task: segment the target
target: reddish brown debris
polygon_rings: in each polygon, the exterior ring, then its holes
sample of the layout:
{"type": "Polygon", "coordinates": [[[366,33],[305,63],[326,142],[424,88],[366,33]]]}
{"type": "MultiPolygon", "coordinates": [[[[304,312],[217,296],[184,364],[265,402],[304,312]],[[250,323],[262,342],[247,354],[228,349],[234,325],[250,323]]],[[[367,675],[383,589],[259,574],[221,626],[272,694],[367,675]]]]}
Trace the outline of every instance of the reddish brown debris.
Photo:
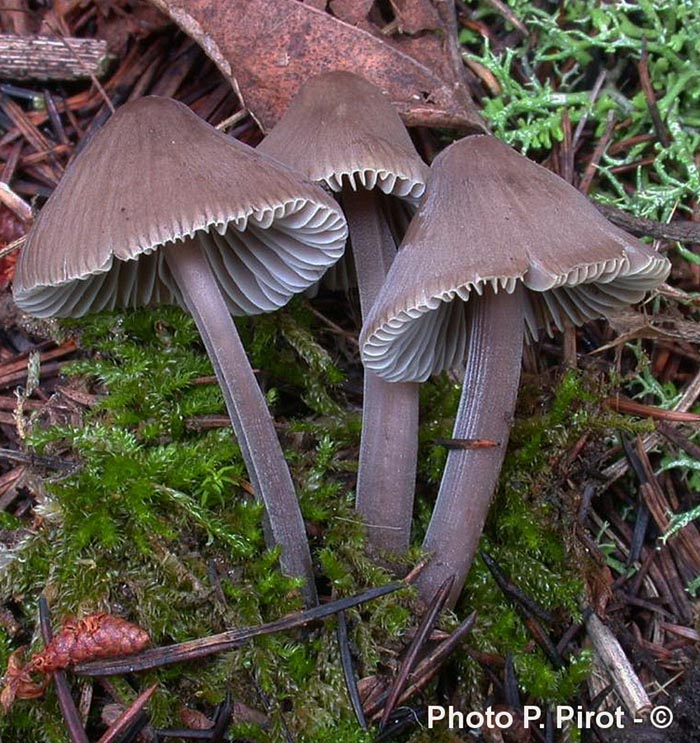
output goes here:
{"type": "Polygon", "coordinates": [[[26,664],[22,663],[26,648],[20,648],[10,656],[3,689],[0,693],[0,702],[6,713],[15,699],[27,699],[41,697],[55,671],[71,668],[80,663],[130,655],[146,648],[151,642],[147,632],[135,624],[109,614],[100,613],[87,616],[81,619],[68,619],[44,650],[33,656],[26,664]],[[38,681],[33,678],[34,673],[44,678],[38,681]]]}
{"type": "MultiPolygon", "coordinates": [[[[21,220],[5,205],[0,205],[0,255],[8,245],[24,235],[27,227],[25,223],[21,220]]],[[[12,279],[17,256],[17,251],[0,257],[0,290],[6,289],[12,279]]]]}
{"type": "Polygon", "coordinates": [[[484,131],[484,125],[452,61],[453,52],[442,40],[451,37],[444,25],[423,39],[404,38],[392,45],[378,30],[376,35],[362,27],[349,25],[309,4],[288,0],[239,0],[235,3],[221,3],[216,0],[151,0],[154,4],[173,18],[183,30],[197,40],[240,94],[245,105],[265,130],[274,125],[305,80],[314,75],[337,69],[358,73],[385,91],[407,122],[413,125],[455,127],[475,131],[484,131]]]}

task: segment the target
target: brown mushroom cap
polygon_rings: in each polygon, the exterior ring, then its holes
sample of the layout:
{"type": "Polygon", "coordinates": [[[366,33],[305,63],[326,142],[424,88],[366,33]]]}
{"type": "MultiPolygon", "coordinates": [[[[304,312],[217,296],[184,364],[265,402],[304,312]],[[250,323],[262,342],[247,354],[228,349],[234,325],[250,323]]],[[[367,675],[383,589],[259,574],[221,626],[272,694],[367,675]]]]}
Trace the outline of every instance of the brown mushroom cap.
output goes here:
{"type": "Polygon", "coordinates": [[[87,312],[157,303],[182,302],[161,254],[168,244],[195,235],[205,251],[233,315],[269,311],[284,305],[293,295],[314,283],[342,254],[348,229],[336,203],[317,186],[304,183],[286,167],[213,129],[184,105],[166,98],[147,97],[122,106],[68,169],[56,190],[40,213],[19,259],[14,286],[15,301],[22,309],[36,316],[80,316],[87,312]]]}
{"type": "Polygon", "coordinates": [[[307,81],[290,105],[283,118],[266,137],[257,149],[284,162],[313,181],[326,183],[333,191],[341,191],[345,183],[355,190],[361,187],[368,189],[378,188],[383,192],[416,203],[424,191],[428,168],[420,159],[398,113],[377,87],[355,74],[343,71],[334,71],[320,75],[307,81]]]}
{"type": "Polygon", "coordinates": [[[390,381],[421,381],[442,370],[464,366],[466,343],[466,304],[474,291],[478,296],[488,284],[496,291],[512,292],[520,280],[530,291],[527,296],[526,320],[530,336],[536,337],[538,327],[553,321],[561,330],[566,320],[578,324],[641,300],[647,291],[659,285],[667,276],[671,265],[665,257],[608,222],[583,195],[553,173],[522,156],[494,137],[476,134],[456,142],[444,150],[433,162],[426,194],[412,222],[360,336],[364,365],[390,381]]]}

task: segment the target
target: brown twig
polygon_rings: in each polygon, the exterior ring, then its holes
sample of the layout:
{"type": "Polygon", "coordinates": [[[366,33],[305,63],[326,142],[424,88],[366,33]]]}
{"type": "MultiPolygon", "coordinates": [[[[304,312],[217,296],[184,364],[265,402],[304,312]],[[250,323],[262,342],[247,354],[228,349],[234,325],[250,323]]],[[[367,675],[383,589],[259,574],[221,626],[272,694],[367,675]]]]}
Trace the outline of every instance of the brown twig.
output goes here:
{"type": "Polygon", "coordinates": [[[352,656],[350,649],[347,630],[347,624],[344,611],[339,611],[338,616],[337,637],[342,667],[346,686],[353,710],[359,725],[364,730],[368,729],[359,692],[352,656]]]}
{"type": "Polygon", "coordinates": [[[71,47],[67,49],[63,41],[42,36],[20,36],[9,34],[0,34],[0,78],[14,80],[73,80],[89,77],[99,71],[107,56],[107,42],[99,39],[85,38],[70,39],[71,47]]]}
{"type": "Polygon", "coordinates": [[[487,0],[487,2],[494,10],[500,14],[520,33],[527,38],[529,34],[527,27],[502,0],[487,0]]]}
{"type": "Polygon", "coordinates": [[[462,450],[471,449],[492,448],[501,446],[500,442],[484,439],[437,438],[433,441],[435,445],[442,446],[448,449],[458,449],[462,450]]]}
{"type": "Polygon", "coordinates": [[[692,457],[700,461],[700,446],[692,441],[678,430],[678,428],[663,420],[656,425],[658,432],[678,446],[692,457]]]}
{"type": "Polygon", "coordinates": [[[588,635],[597,653],[610,675],[616,690],[634,718],[651,710],[651,703],[643,686],[618,641],[609,628],[604,625],[594,613],[591,611],[586,621],[588,635]]]}
{"type": "Polygon", "coordinates": [[[33,219],[33,215],[31,206],[19,196],[5,183],[0,180],[0,202],[14,213],[18,218],[24,222],[29,222],[33,219]]]}
{"type": "Polygon", "coordinates": [[[687,243],[693,243],[700,242],[700,222],[695,222],[688,220],[676,220],[666,223],[661,223],[648,219],[634,216],[612,206],[599,203],[591,199],[592,202],[596,207],[609,221],[636,236],[646,236],[658,239],[663,239],[687,243]]]}
{"type": "MultiPolygon", "coordinates": [[[[398,701],[399,706],[403,704],[419,691],[426,686],[471,630],[476,620],[476,612],[472,612],[447,639],[439,645],[431,654],[421,661],[410,675],[406,686],[398,701]]],[[[387,694],[381,693],[365,703],[365,713],[368,718],[376,719],[379,715],[384,706],[387,694]]]]}
{"type": "Polygon", "coordinates": [[[157,683],[149,687],[136,698],[131,706],[120,715],[119,717],[100,738],[98,743],[114,743],[119,741],[121,735],[129,729],[134,723],[142,712],[143,708],[154,694],[158,686],[157,683]]]}
{"type": "Polygon", "coordinates": [[[511,582],[503,572],[497,562],[486,551],[481,551],[481,557],[488,568],[497,584],[506,597],[513,601],[518,607],[535,616],[547,623],[552,623],[552,618],[551,613],[546,610],[525,593],[518,586],[511,582]]]}
{"type": "MultiPolygon", "coordinates": [[[[700,395],[700,370],[685,388],[680,399],[673,410],[685,412],[694,404],[700,395]]],[[[621,459],[608,467],[602,470],[601,474],[607,480],[606,486],[610,485],[627,471],[629,465],[627,459],[621,459]]],[[[657,445],[660,439],[660,435],[655,432],[647,435],[643,438],[643,447],[645,451],[649,451],[653,446],[657,445]]]]}
{"type": "Polygon", "coordinates": [[[604,400],[604,404],[608,407],[618,412],[641,417],[647,417],[659,420],[692,423],[696,423],[700,421],[700,414],[691,413],[686,411],[668,410],[640,403],[619,395],[615,397],[609,397],[604,400]]]}
{"type": "Polygon", "coordinates": [[[388,696],[380,722],[380,728],[385,728],[401,694],[405,688],[410,673],[413,669],[419,653],[424,645],[432,630],[439,614],[444,606],[454,582],[454,576],[450,576],[443,583],[435,594],[428,609],[421,620],[415,635],[407,651],[399,673],[389,691],[388,696]]]}
{"type": "MultiPolygon", "coordinates": [[[[56,689],[59,705],[72,743],[89,743],[78,711],[72,698],[65,671],[58,670],[53,672],[53,679],[56,689]]],[[[53,637],[49,610],[47,600],[42,596],[39,600],[40,625],[44,643],[48,646],[53,637]]]]}
{"type": "Polygon", "coordinates": [[[318,607],[283,617],[275,621],[254,627],[240,628],[208,637],[160,648],[151,649],[135,655],[102,662],[93,662],[77,665],[74,672],[85,675],[102,676],[145,670],[175,663],[189,661],[237,648],[253,638],[285,631],[312,623],[341,611],[391,593],[407,586],[404,582],[395,582],[388,585],[370,589],[358,595],[344,598],[318,607]]]}
{"type": "Polygon", "coordinates": [[[595,175],[598,165],[611,139],[615,123],[615,113],[611,110],[608,114],[607,124],[604,132],[596,145],[590,160],[579,183],[579,190],[583,193],[587,195],[595,175]]]}
{"type": "Polygon", "coordinates": [[[659,141],[663,147],[669,147],[672,142],[672,138],[661,117],[656,100],[656,95],[650,78],[648,66],[648,57],[647,40],[642,38],[642,47],[641,56],[638,66],[640,84],[642,88],[652,122],[659,141]]]}
{"type": "Polygon", "coordinates": [[[486,552],[482,550],[481,555],[499,587],[507,598],[512,600],[525,625],[530,632],[533,638],[547,656],[554,667],[558,669],[563,667],[564,663],[554,644],[540,623],[539,618],[548,623],[552,621],[550,614],[540,606],[507,578],[495,560],[486,552]]]}
{"type": "MultiPolygon", "coordinates": [[[[20,355],[12,360],[0,365],[0,389],[20,383],[24,381],[26,377],[30,353],[20,355]]],[[[61,363],[47,363],[64,357],[74,352],[77,347],[74,341],[67,341],[67,342],[55,348],[47,350],[41,352],[39,358],[42,374],[53,373],[57,371],[60,367],[61,363]]]]}

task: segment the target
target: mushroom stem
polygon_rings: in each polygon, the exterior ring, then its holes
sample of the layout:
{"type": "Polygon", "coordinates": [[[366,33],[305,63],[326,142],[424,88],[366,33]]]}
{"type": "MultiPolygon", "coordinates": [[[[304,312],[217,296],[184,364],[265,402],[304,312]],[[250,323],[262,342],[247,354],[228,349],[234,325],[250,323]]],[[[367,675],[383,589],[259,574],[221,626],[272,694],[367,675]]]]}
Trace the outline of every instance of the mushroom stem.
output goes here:
{"type": "Polygon", "coordinates": [[[455,579],[448,601],[450,607],[454,606],[460,594],[476,551],[504,459],[515,407],[521,368],[524,330],[524,290],[519,282],[512,295],[501,289],[497,294],[487,287],[482,297],[472,297],[469,302],[467,365],[453,435],[455,439],[481,439],[499,442],[495,447],[467,449],[453,449],[449,452],[436,503],[422,547],[433,556],[417,578],[416,584],[423,600],[428,604],[445,579],[454,574],[455,579]]]}
{"type": "Polygon", "coordinates": [[[227,409],[256,495],[264,503],[266,516],[266,541],[269,547],[281,546],[280,565],[286,575],[305,579],[302,589],[306,605],[310,607],[317,604],[312,562],[303,520],[291,477],[263,395],[259,387],[220,289],[203,251],[194,238],[168,244],[164,250],[165,261],[175,281],[187,308],[193,317],[210,358],[223,393],[227,409]]]}
{"type": "Polygon", "coordinates": [[[356,269],[362,319],[367,316],[382,286],[396,253],[396,245],[386,220],[381,210],[380,195],[375,191],[362,188],[358,190],[345,189],[342,194],[342,205],[348,224],[351,246],[356,269]]]}
{"type": "MultiPolygon", "coordinates": [[[[375,554],[402,555],[408,550],[413,509],[418,442],[419,385],[415,383],[388,383],[366,369],[364,380],[363,419],[357,484],[356,509],[366,523],[368,551],[375,554]]],[[[348,223],[357,276],[362,317],[366,317],[379,292],[396,252],[395,242],[382,212],[379,195],[370,190],[343,191],[343,205],[348,223]]]]}
{"type": "Polygon", "coordinates": [[[409,545],[414,496],[418,441],[419,387],[417,383],[389,383],[366,369],[364,383],[363,419],[357,486],[356,508],[366,524],[368,550],[372,553],[399,556],[406,553],[409,545]]]}

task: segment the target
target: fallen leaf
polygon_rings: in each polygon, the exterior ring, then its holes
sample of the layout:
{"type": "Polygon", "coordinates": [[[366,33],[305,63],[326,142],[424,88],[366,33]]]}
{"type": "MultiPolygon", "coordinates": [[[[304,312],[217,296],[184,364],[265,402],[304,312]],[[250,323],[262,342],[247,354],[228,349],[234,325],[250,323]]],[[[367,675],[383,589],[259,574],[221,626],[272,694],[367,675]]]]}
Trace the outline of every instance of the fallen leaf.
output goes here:
{"type": "Polygon", "coordinates": [[[408,34],[416,34],[422,31],[429,30],[433,31],[441,28],[441,20],[435,7],[427,0],[391,0],[391,5],[396,17],[396,23],[399,31],[408,34]]]}
{"type": "MultiPolygon", "coordinates": [[[[150,0],[159,8],[170,15],[181,28],[198,42],[231,83],[247,108],[266,132],[275,124],[301,86],[310,77],[329,70],[345,70],[360,74],[383,90],[397,108],[408,125],[456,128],[467,131],[486,131],[461,76],[462,69],[456,73],[454,40],[444,48],[438,33],[426,37],[431,46],[430,54],[425,54],[426,42],[415,54],[432,61],[427,64],[367,30],[347,23],[311,5],[292,0],[238,0],[234,4],[215,0],[150,0]]],[[[420,39],[406,36],[415,45],[420,39]]]]}
{"type": "Polygon", "coordinates": [[[330,9],[332,14],[340,20],[352,25],[360,25],[365,27],[365,24],[369,25],[368,18],[371,9],[374,4],[374,0],[330,0],[330,9]]]}

